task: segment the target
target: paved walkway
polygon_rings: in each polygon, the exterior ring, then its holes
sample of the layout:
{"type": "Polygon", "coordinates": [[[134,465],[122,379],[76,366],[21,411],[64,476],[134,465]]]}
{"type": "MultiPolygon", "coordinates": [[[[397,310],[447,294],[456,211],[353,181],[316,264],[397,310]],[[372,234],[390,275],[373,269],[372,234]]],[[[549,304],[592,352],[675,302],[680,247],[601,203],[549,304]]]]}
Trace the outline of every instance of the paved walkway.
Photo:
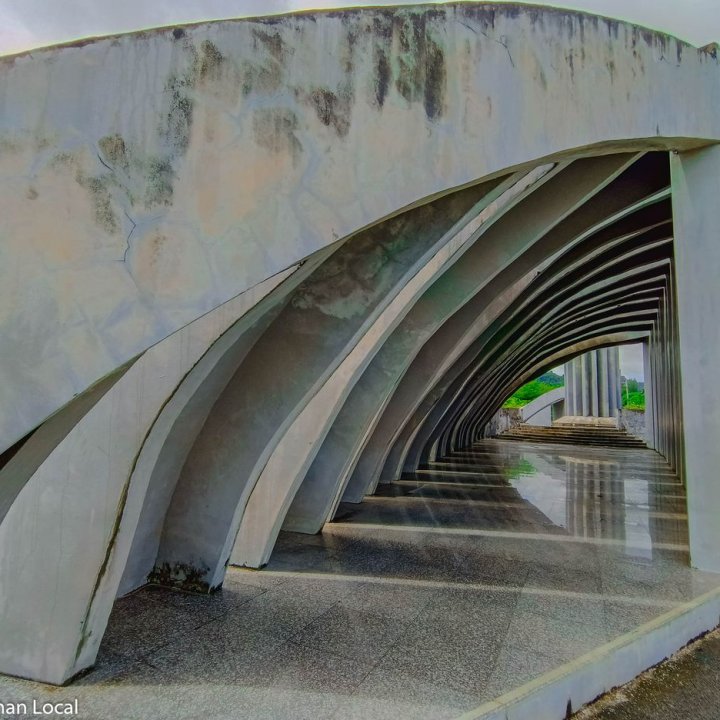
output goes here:
{"type": "Polygon", "coordinates": [[[82,717],[100,720],[219,718],[410,720],[454,718],[716,586],[718,579],[689,569],[683,490],[663,460],[652,451],[541,445],[492,440],[422,469],[418,474],[387,486],[360,505],[341,505],[339,517],[317,536],[282,533],[269,567],[262,571],[230,569],[223,591],[207,598],[148,587],[116,603],[95,669],[70,688],[54,689],[23,681],[0,678],[0,701],[78,698],[82,717]]]}
{"type": "Polygon", "coordinates": [[[687,648],[671,659],[644,674],[639,678],[574,716],[574,720],[717,720],[720,716],[720,630],[716,630],[687,648]]]}

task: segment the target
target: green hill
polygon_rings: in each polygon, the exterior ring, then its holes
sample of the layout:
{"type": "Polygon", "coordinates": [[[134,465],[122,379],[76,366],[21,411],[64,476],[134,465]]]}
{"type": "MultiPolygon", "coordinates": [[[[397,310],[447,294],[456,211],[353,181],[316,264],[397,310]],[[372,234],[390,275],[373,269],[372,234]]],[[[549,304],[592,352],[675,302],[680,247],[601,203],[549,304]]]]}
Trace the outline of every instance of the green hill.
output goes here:
{"type": "Polygon", "coordinates": [[[522,386],[512,395],[507,399],[503,405],[506,408],[515,408],[522,407],[542,395],[556,388],[564,385],[564,378],[551,371],[540,376],[536,379],[522,386]]]}

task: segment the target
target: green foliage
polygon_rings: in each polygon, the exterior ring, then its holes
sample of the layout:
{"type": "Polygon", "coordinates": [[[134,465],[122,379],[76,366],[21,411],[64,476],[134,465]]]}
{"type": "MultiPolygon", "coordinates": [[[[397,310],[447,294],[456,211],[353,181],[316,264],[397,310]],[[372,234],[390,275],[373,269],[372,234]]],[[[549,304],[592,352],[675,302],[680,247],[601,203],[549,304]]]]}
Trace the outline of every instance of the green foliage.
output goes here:
{"type": "Polygon", "coordinates": [[[645,396],[644,391],[637,390],[637,381],[628,381],[628,390],[623,384],[622,393],[622,402],[623,408],[630,410],[645,411],[645,396]],[[635,386],[635,391],[631,390],[633,382],[635,386]]]}
{"type": "Polygon", "coordinates": [[[537,398],[563,384],[563,379],[553,373],[548,373],[545,375],[552,375],[556,378],[560,378],[560,384],[545,382],[541,380],[543,376],[522,386],[512,395],[507,399],[503,406],[506,408],[517,408],[522,407],[537,398]]]}

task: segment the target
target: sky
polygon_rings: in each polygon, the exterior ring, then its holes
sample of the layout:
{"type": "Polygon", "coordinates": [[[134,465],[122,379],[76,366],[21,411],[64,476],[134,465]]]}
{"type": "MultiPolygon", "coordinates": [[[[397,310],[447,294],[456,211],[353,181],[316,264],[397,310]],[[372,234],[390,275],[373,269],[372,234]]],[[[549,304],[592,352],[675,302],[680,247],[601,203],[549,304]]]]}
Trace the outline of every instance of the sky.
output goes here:
{"type": "Polygon", "coordinates": [[[642,381],[644,378],[643,357],[642,344],[620,346],[620,364],[621,374],[628,378],[632,378],[642,381]]]}
{"type": "MultiPolygon", "coordinates": [[[[398,0],[383,0],[334,2],[324,0],[0,0],[0,54],[9,54],[43,46],[93,36],[113,34],[145,28],[224,18],[276,14],[295,10],[368,5],[376,6],[406,4],[415,4],[398,0]]],[[[570,2],[559,0],[543,4],[576,9],[626,20],[670,33],[699,46],[720,40],[720,0],[577,0],[570,2]]]]}

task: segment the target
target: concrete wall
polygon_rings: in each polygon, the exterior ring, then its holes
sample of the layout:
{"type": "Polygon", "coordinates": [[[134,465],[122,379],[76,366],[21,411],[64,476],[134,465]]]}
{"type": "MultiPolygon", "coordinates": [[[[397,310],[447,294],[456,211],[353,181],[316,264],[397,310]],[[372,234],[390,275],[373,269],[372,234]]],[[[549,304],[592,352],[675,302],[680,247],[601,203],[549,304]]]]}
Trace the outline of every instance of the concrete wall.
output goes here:
{"type": "Polygon", "coordinates": [[[11,351],[0,367],[0,450],[10,446],[59,408],[120,365],[204,313],[334,241],[420,200],[541,158],[579,148],[651,139],[655,147],[687,147],[720,136],[714,104],[719,82],[714,59],[674,39],[613,21],[557,10],[465,4],[447,7],[348,11],[207,24],[128,35],[2,59],[0,70],[0,172],[7,261],[0,268],[1,330],[11,351]]]}
{"type": "Polygon", "coordinates": [[[618,420],[620,428],[625,430],[629,433],[641,439],[645,440],[646,436],[647,428],[645,420],[645,411],[639,411],[623,409],[619,412],[618,420]]]}
{"type": "Polygon", "coordinates": [[[495,437],[510,429],[511,429],[523,423],[520,408],[500,408],[486,425],[485,434],[486,437],[495,437]]]}

